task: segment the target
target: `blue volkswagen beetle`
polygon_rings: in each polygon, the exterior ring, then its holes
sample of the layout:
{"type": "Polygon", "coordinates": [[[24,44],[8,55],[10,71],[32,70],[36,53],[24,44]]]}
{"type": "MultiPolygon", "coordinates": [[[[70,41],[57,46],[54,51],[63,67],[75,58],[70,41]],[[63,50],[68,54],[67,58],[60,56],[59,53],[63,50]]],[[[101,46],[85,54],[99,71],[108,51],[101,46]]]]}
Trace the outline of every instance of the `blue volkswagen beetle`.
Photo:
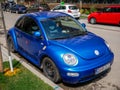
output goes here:
{"type": "Polygon", "coordinates": [[[10,50],[13,52],[17,51],[19,53],[29,60],[31,62],[37,66],[42,69],[45,76],[51,80],[56,83],[61,81],[73,84],[84,82],[91,80],[96,77],[109,70],[112,64],[114,56],[108,45],[106,41],[100,37],[90,32],[85,28],[85,24],[82,24],[76,20],[72,17],[64,13],[56,12],[37,12],[35,13],[25,14],[18,19],[14,27],[9,30],[7,35],[7,39],[9,46],[10,50]]]}

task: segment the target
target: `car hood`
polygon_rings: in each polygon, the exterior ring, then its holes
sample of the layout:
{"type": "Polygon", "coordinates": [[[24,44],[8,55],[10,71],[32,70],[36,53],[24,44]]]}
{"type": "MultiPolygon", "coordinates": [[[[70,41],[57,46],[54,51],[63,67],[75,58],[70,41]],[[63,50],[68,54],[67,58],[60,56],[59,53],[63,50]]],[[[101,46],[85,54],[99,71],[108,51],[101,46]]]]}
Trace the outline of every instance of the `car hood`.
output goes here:
{"type": "Polygon", "coordinates": [[[93,59],[101,56],[105,54],[107,49],[106,45],[105,44],[103,39],[99,37],[94,34],[90,33],[86,34],[88,35],[80,36],[76,37],[67,39],[55,40],[51,40],[50,41],[49,40],[50,44],[59,46],[65,49],[68,49],[70,52],[66,52],[69,53],[71,52],[74,53],[85,59],[93,59]]]}

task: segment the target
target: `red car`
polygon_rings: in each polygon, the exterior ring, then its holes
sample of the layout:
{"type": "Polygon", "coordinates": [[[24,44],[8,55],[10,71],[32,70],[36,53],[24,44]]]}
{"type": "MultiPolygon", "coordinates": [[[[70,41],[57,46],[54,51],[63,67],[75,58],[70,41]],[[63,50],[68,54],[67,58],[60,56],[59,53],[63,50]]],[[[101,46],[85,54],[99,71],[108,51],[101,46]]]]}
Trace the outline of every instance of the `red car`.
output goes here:
{"type": "Polygon", "coordinates": [[[92,24],[99,23],[111,24],[120,25],[120,5],[110,5],[112,6],[108,6],[103,9],[102,12],[95,12],[91,13],[88,17],[88,22],[92,24]]]}

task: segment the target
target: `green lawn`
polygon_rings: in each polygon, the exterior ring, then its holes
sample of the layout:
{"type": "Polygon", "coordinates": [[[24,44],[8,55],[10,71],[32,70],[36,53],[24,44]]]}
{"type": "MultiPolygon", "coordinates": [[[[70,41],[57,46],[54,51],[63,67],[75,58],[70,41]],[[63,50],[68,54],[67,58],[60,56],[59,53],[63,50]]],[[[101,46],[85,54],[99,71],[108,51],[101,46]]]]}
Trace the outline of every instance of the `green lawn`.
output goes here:
{"type": "MultiPolygon", "coordinates": [[[[12,76],[5,76],[4,74],[0,73],[0,90],[53,90],[53,88],[48,85],[41,80],[31,72],[21,65],[18,61],[14,60],[13,59],[13,64],[14,68],[19,68],[20,70],[19,72],[12,76]]],[[[5,67],[3,68],[7,68],[9,67],[9,63],[8,62],[4,62],[3,66],[5,67]]]]}

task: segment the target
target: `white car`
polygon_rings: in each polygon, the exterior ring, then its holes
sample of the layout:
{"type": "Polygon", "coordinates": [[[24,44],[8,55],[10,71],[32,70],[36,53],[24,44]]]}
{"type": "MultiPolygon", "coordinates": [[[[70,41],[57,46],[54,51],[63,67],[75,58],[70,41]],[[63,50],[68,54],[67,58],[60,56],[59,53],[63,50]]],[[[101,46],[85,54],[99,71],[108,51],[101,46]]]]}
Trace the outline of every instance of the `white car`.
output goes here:
{"type": "Polygon", "coordinates": [[[72,16],[77,19],[81,18],[80,17],[80,11],[78,7],[76,5],[72,4],[66,4],[62,5],[58,5],[54,7],[51,11],[63,12],[68,14],[72,16]]]}

